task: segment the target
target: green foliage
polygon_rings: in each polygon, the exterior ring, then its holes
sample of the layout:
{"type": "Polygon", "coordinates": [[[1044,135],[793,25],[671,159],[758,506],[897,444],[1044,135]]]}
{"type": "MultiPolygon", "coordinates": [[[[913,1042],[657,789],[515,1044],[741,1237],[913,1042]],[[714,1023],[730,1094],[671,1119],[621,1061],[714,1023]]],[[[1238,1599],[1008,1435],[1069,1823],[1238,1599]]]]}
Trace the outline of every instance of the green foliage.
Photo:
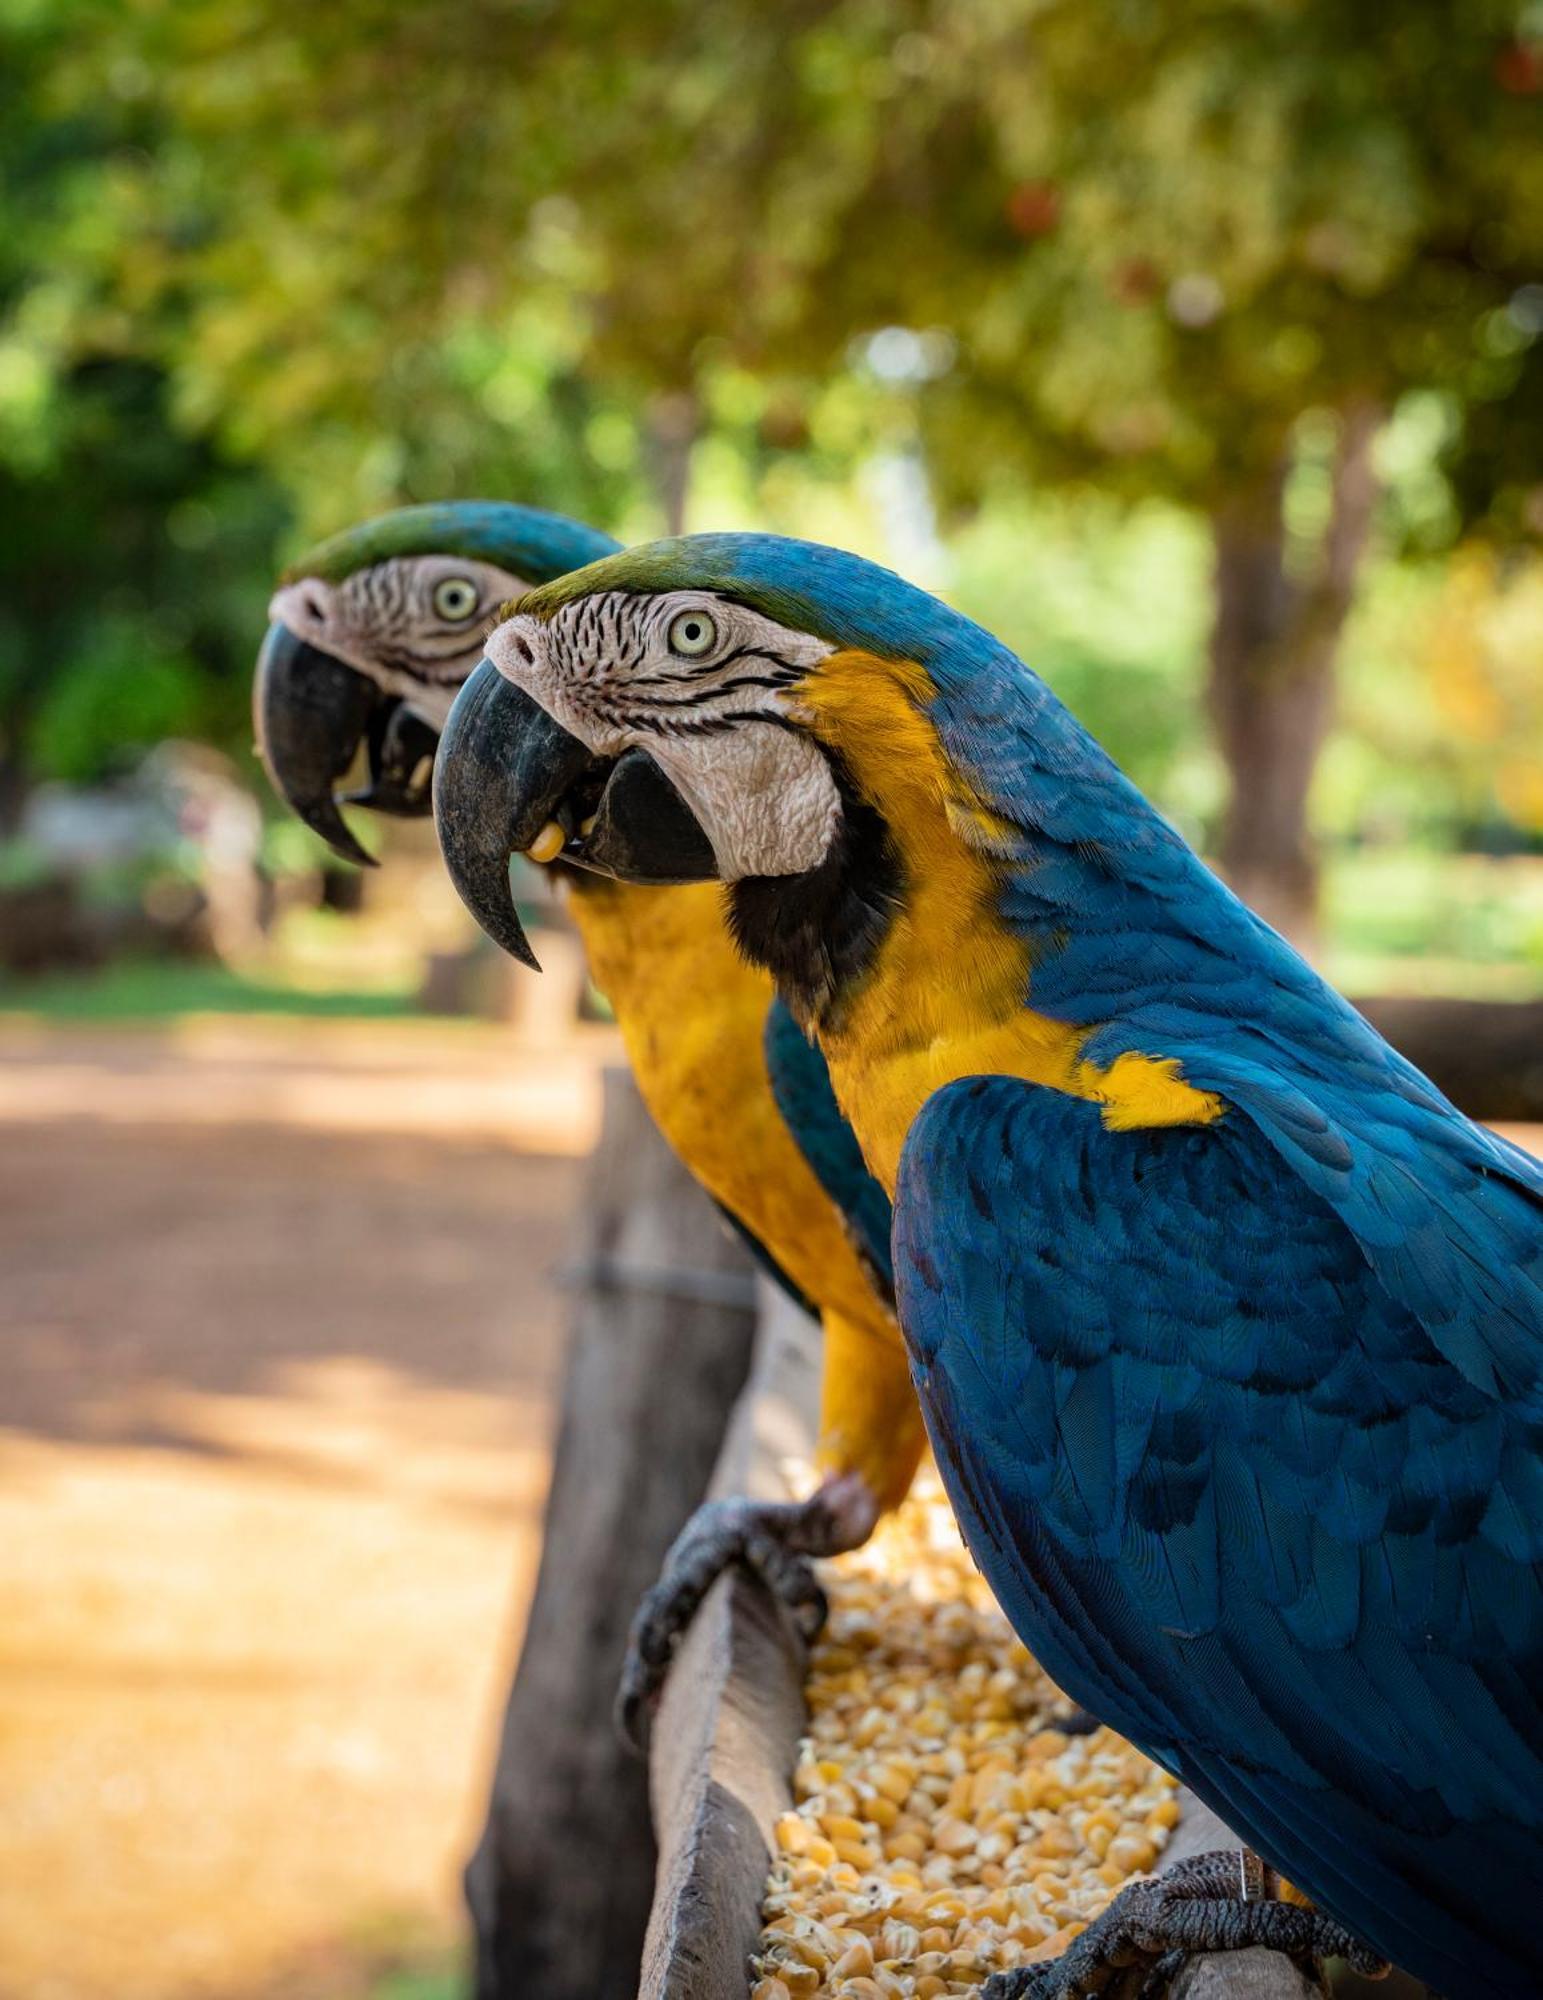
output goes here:
{"type": "Polygon", "coordinates": [[[950,594],[960,607],[985,622],[1034,665],[1137,783],[1156,794],[1192,836],[1200,836],[1219,796],[1220,773],[1204,736],[1202,703],[1207,547],[1194,518],[1156,502],[1129,515],[1090,494],[1022,506],[992,506],[952,540],[956,567],[950,594]]]}
{"type": "Polygon", "coordinates": [[[1543,859],[1445,855],[1413,848],[1398,850],[1331,851],[1326,864],[1322,910],[1328,971],[1334,980],[1353,995],[1399,992],[1460,995],[1498,1000],[1534,999],[1543,993],[1543,859]]]}
{"type": "Polygon", "coordinates": [[[431,10],[363,0],[301,10],[265,0],[20,0],[0,27],[0,760],[90,778],[164,729],[245,745],[247,680],[271,580],[283,557],[358,516],[407,501],[477,493],[531,498],[633,535],[659,526],[651,491],[663,413],[698,413],[698,521],[757,522],[867,545],[925,574],[1022,649],[1190,832],[1210,830],[1222,789],[1201,703],[1208,561],[1197,519],[1294,454],[1285,507],[1291,560],[1308,563],[1328,518],[1335,410],[1367,398],[1395,413],[1380,446],[1387,544],[1420,560],[1376,562],[1346,646],[1344,719],[1317,792],[1326,827],[1435,841],[1543,819],[1521,769],[1516,634],[1474,664],[1428,630],[1462,625],[1429,558],[1475,522],[1506,537],[1537,536],[1543,187],[1538,20],[1511,0],[1419,0],[1388,13],[1313,0],[1136,0],[714,0],[444,0],[431,10]],[[951,563],[899,530],[871,489],[892,465],[924,465],[951,563]]]}
{"type": "Polygon", "coordinates": [[[415,1012],[410,996],[369,987],[316,990],[302,985],[252,978],[218,965],[123,961],[87,976],[64,974],[32,979],[0,978],[0,1013],[33,1014],[60,1021],[121,1022],[158,1021],[196,1013],[254,1014],[338,1018],[401,1018],[415,1012]]]}
{"type": "Polygon", "coordinates": [[[47,775],[93,778],[163,733],[199,731],[235,748],[246,739],[252,633],[261,629],[276,541],[287,513],[281,495],[264,473],[227,464],[209,445],[179,434],[166,416],[164,376],[148,363],[96,360],[74,366],[51,388],[53,415],[45,450],[21,465],[0,458],[0,760],[22,758],[47,775]]]}
{"type": "Polygon", "coordinates": [[[123,618],[93,624],[77,660],[48,678],[40,693],[27,740],[28,762],[36,773],[53,777],[89,782],[111,761],[132,759],[169,735],[205,733],[214,722],[199,671],[185,655],[146,656],[145,635],[136,622],[123,618]]]}
{"type": "Polygon", "coordinates": [[[428,12],[366,1],[309,11],[201,0],[76,11],[54,79],[60,106],[155,141],[110,152],[108,222],[70,234],[82,323],[116,327],[130,311],[175,360],[182,413],[282,467],[288,483],[356,515],[406,496],[537,482],[548,501],[611,521],[628,503],[647,397],[742,370],[762,385],[774,432],[880,328],[939,328],[947,356],[911,383],[941,490],[962,505],[1005,470],[1095,473],[1108,485],[1202,500],[1260,476],[1304,408],[1437,387],[1450,398],[1462,504],[1517,513],[1517,451],[1491,417],[1532,385],[1533,309],[1522,294],[1543,261],[1536,34],[1513,0],[1417,0],[1386,17],[1324,1],[1154,7],[1033,0],[960,7],[951,0],[802,0],[795,7],[576,0],[563,8],[452,0],[428,12]]]}

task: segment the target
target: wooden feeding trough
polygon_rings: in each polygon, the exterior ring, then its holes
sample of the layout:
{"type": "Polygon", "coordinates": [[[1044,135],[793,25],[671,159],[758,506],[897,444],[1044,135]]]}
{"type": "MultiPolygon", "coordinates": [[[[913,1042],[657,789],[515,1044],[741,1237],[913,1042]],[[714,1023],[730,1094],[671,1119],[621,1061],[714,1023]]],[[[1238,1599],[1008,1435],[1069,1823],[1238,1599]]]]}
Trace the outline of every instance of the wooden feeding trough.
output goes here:
{"type": "MultiPolygon", "coordinates": [[[[807,1723],[804,1649],[766,1592],[750,1578],[734,1576],[718,1583],[683,1644],[653,1726],[650,1783],[660,1860],[643,1964],[640,2000],[746,2000],[758,1978],[750,1963],[762,1945],[762,1904],[779,1847],[777,1825],[794,1807],[793,1777],[807,1723]]],[[[812,1445],[818,1376],[818,1335],[801,1316],[769,1296],[753,1374],[737,1409],[714,1476],[713,1491],[786,1499],[812,1445]]],[[[1251,1951],[1193,1959],[1170,1989],[1193,2000],[1304,2000],[1317,1989],[1281,1954],[1251,1951]]],[[[1177,1822],[1158,1862],[1159,1871],[1190,1854],[1237,1843],[1199,1802],[1179,1791],[1177,1822]]],[[[806,1972],[796,1984],[822,1994],[840,1993],[844,1978],[827,1978],[811,1987],[806,1972]]],[[[934,1976],[927,1993],[966,1991],[959,1979],[934,1976]]]]}

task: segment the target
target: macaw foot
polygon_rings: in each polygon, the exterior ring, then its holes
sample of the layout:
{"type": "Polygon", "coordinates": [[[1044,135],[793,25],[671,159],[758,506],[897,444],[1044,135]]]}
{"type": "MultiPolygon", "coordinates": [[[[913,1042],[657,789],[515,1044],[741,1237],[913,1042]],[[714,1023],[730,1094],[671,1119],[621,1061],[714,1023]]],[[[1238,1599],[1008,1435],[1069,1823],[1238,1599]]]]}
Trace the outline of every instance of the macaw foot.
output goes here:
{"type": "Polygon", "coordinates": [[[1165,1991],[1187,1957],[1260,1947],[1312,1962],[1338,1956],[1367,1977],[1385,1975],[1389,1966],[1335,1921],[1308,1907],[1279,1901],[1269,1892],[1270,1873],[1253,1854],[1232,1850],[1203,1853],[1181,1863],[1161,1878],[1133,1881],[1058,1959],[994,1974],[982,1988],[982,2000],[1079,2000],[1135,1986],[1141,2000],[1165,1991]]]}
{"type": "Polygon", "coordinates": [[[645,1748],[651,1714],[677,1648],[714,1580],[736,1563],[752,1571],[791,1613],[804,1639],[812,1641],[825,1622],[828,1606],[811,1561],[860,1546],[871,1534],[881,1511],[871,1489],[859,1473],[849,1472],[828,1478],[807,1501],[796,1503],[761,1502],[739,1497],[707,1502],[693,1514],[665,1557],[659,1580],[643,1598],[632,1623],[615,1716],[622,1734],[641,1753],[645,1748]]]}

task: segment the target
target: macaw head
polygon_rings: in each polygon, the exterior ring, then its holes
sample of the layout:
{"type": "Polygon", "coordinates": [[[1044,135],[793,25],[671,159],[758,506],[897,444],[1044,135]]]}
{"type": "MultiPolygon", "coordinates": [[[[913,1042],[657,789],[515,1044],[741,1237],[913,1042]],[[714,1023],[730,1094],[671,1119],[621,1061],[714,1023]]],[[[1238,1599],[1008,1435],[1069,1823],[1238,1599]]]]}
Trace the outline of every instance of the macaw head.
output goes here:
{"type": "Polygon", "coordinates": [[[344,801],[402,817],[429,812],[429,777],[440,731],[458,689],[482,655],[484,634],[500,602],[617,548],[611,537],[560,516],[508,503],[461,502],[403,508],[335,535],[290,567],[274,596],[254,684],[254,725],[260,753],[274,787],[304,821],[344,858],[364,864],[373,860],[343,820],[337,788],[364,745],[369,775],[344,801]]]}
{"type": "MultiPolygon", "coordinates": [[[[686,862],[732,886],[731,915],[742,940],[814,1014],[850,959],[865,953],[893,916],[905,858],[892,819],[903,811],[854,767],[849,748],[858,734],[908,782],[943,784],[934,769],[905,771],[928,658],[980,629],[886,571],[841,552],[771,536],[714,535],[648,545],[593,565],[521,599],[488,638],[487,654],[452,711],[434,790],[442,844],[453,879],[484,928],[518,953],[506,872],[510,848],[582,862],[596,776],[646,754],[669,787],[635,776],[626,794],[609,778],[607,833],[654,879],[685,879],[686,862]],[[537,763],[513,754],[514,714],[528,697],[583,751],[537,763]],[[864,731],[851,729],[853,710],[864,710],[864,731]],[[686,839],[682,803],[698,834],[686,839]]],[[[928,727],[916,746],[930,756],[938,740],[928,727]]]]}

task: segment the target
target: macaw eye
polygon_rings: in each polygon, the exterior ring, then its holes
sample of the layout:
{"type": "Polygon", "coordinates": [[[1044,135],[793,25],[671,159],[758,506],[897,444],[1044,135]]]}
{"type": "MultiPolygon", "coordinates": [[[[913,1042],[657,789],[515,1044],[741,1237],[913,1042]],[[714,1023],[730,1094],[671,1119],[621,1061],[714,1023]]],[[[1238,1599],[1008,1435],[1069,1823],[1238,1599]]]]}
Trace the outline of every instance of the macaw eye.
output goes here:
{"type": "Polygon", "coordinates": [[[679,614],[671,621],[667,633],[667,643],[674,653],[691,658],[704,656],[717,644],[718,632],[714,620],[703,610],[688,610],[679,614]]]}
{"type": "Polygon", "coordinates": [[[476,585],[466,578],[450,577],[442,580],[436,585],[433,594],[433,606],[437,615],[449,622],[458,623],[470,618],[477,609],[480,599],[476,585]]]}

